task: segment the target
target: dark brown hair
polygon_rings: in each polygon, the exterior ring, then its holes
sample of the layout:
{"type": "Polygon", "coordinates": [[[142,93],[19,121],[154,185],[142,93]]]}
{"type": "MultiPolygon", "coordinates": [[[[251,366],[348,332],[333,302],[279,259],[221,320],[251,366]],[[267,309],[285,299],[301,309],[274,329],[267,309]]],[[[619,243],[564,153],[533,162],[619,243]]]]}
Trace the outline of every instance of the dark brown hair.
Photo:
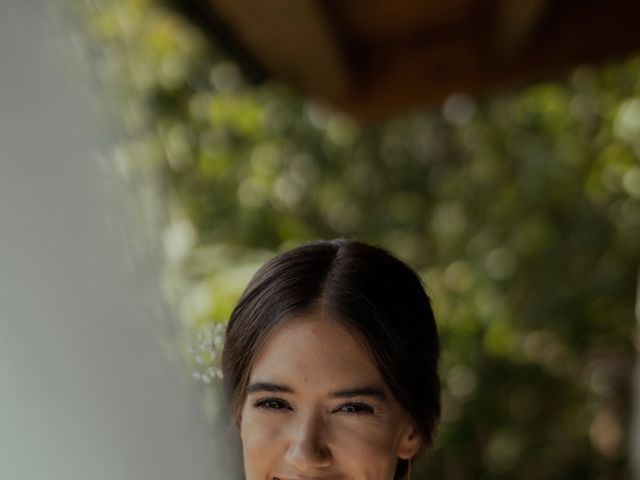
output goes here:
{"type": "MultiPolygon", "coordinates": [[[[439,342],[433,311],[418,275],[408,266],[383,249],[352,240],[337,239],[309,243],[276,256],[259,269],[246,288],[232,314],[227,328],[222,360],[225,390],[234,418],[238,419],[245,397],[245,391],[254,361],[269,335],[277,326],[296,316],[324,312],[328,318],[343,322],[363,336],[381,374],[391,392],[413,418],[426,446],[432,443],[440,414],[440,385],[437,370],[439,355],[439,342]]],[[[399,460],[395,478],[403,478],[407,469],[407,461],[399,460]]]]}

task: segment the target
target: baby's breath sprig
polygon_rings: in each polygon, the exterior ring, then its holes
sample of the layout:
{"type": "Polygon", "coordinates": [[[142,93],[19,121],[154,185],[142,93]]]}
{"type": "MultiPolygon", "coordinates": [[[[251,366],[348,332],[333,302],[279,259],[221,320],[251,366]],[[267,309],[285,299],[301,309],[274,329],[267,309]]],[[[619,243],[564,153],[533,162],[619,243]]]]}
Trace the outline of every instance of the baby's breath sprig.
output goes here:
{"type": "Polygon", "coordinates": [[[226,323],[216,323],[211,327],[196,333],[192,336],[188,351],[189,355],[193,358],[195,365],[195,370],[193,373],[193,377],[208,385],[215,378],[221,379],[223,376],[221,366],[221,359],[226,327],[226,323]]]}

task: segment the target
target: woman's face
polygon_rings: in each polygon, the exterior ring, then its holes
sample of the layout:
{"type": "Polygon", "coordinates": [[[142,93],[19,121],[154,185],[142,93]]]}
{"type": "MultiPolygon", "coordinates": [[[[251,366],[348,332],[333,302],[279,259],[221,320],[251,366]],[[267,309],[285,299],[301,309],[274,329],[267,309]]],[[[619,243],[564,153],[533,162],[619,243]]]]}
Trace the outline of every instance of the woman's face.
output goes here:
{"type": "Polygon", "coordinates": [[[420,445],[420,438],[409,416],[390,393],[359,336],[337,322],[307,318],[298,318],[287,322],[273,332],[256,359],[251,373],[241,414],[240,425],[246,480],[299,480],[303,479],[360,480],[392,480],[397,459],[413,457],[420,445]]]}

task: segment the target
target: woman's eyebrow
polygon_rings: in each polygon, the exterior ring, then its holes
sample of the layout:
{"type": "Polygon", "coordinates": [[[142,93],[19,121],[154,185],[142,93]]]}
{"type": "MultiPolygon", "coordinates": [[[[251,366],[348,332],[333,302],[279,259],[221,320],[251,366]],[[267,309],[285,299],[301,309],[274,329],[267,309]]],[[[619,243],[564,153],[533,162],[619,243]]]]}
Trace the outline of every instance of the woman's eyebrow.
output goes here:
{"type": "Polygon", "coordinates": [[[287,393],[293,393],[292,389],[284,385],[280,385],[268,382],[258,382],[250,384],[246,387],[246,393],[249,394],[259,392],[287,393]]]}
{"type": "MultiPolygon", "coordinates": [[[[364,386],[351,389],[335,391],[330,394],[330,397],[335,398],[348,398],[360,396],[369,397],[374,397],[380,400],[386,400],[387,396],[383,390],[377,387],[369,386],[364,386]]],[[[259,392],[282,393],[293,393],[293,390],[289,387],[285,385],[281,385],[268,382],[256,382],[246,386],[246,394],[258,393],[259,392]]]]}
{"type": "Polygon", "coordinates": [[[346,398],[360,396],[364,396],[375,397],[381,400],[386,400],[386,395],[382,389],[375,387],[365,386],[352,389],[337,391],[331,393],[331,397],[338,398],[346,398]]]}

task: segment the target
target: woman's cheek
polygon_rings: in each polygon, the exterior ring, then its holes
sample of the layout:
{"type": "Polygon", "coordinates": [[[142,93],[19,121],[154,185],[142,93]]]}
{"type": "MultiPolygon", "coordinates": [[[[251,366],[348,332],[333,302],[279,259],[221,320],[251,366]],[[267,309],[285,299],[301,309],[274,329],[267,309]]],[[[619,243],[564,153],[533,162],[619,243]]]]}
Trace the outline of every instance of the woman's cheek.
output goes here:
{"type": "Polygon", "coordinates": [[[390,433],[394,429],[384,428],[380,425],[362,424],[353,423],[349,425],[343,425],[335,431],[335,440],[332,451],[335,452],[335,458],[342,463],[350,464],[354,470],[368,473],[362,478],[385,478],[385,472],[393,472],[397,458],[394,453],[395,449],[395,437],[390,433]]]}
{"type": "Polygon", "coordinates": [[[262,478],[269,470],[272,466],[274,459],[281,454],[282,433],[283,429],[282,422],[276,415],[257,415],[250,413],[243,417],[241,425],[241,436],[245,469],[247,480],[262,478]]]}

